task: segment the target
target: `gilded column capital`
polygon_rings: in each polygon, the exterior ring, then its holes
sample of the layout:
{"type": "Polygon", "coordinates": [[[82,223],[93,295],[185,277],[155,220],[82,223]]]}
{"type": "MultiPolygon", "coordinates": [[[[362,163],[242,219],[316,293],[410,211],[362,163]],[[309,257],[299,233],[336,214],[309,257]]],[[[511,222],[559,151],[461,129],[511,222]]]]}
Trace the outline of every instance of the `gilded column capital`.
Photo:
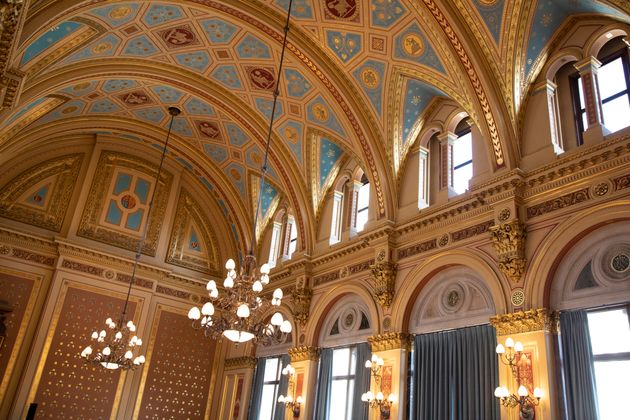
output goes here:
{"type": "Polygon", "coordinates": [[[300,347],[295,347],[288,350],[288,353],[291,359],[291,363],[294,363],[302,361],[318,361],[320,356],[320,348],[312,346],[298,346],[300,347]]]}
{"type": "Polygon", "coordinates": [[[310,306],[312,295],[312,289],[306,286],[301,288],[297,287],[292,294],[292,298],[294,306],[293,313],[295,320],[303,327],[305,326],[308,320],[309,315],[310,311],[310,306]]]}
{"type": "Polygon", "coordinates": [[[497,255],[499,267],[503,273],[513,281],[518,282],[524,274],[526,265],[525,251],[526,225],[517,219],[516,219],[491,227],[490,231],[495,251],[497,255]]]}
{"type": "Polygon", "coordinates": [[[257,361],[255,357],[249,356],[241,356],[243,357],[229,358],[225,360],[225,370],[250,369],[255,369],[257,361]]]}
{"type": "Polygon", "coordinates": [[[410,334],[402,332],[392,332],[388,333],[382,334],[368,337],[368,343],[370,344],[372,352],[384,351],[398,349],[405,349],[409,351],[412,337],[410,334]]]}
{"type": "Polygon", "coordinates": [[[393,300],[395,289],[395,281],[397,270],[396,264],[389,261],[385,261],[376,263],[370,266],[374,281],[374,294],[377,299],[383,308],[389,308],[393,300]]]}
{"type": "Polygon", "coordinates": [[[490,318],[490,322],[495,328],[498,335],[503,335],[516,334],[537,331],[542,331],[554,333],[558,333],[559,329],[559,311],[551,311],[545,308],[539,309],[535,309],[513,313],[498,315],[490,318]]]}

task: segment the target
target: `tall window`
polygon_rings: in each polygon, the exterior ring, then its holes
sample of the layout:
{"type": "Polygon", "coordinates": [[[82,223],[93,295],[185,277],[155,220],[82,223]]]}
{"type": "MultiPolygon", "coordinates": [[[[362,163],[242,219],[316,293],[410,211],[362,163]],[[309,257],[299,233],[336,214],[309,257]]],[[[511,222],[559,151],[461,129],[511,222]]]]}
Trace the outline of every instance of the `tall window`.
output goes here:
{"type": "Polygon", "coordinates": [[[627,387],[627,379],[630,375],[630,327],[629,306],[619,308],[588,312],[588,320],[592,351],[597,392],[597,398],[600,420],[606,420],[619,419],[624,417],[621,413],[626,413],[627,387]]]}
{"type": "Polygon", "coordinates": [[[331,245],[337,243],[341,240],[341,234],[343,206],[343,192],[339,191],[335,191],[333,199],[333,206],[332,210],[331,225],[330,240],[329,242],[331,245]]]}
{"type": "Polygon", "coordinates": [[[340,348],[333,350],[332,378],[330,398],[327,416],[328,419],[350,420],[352,416],[352,410],[357,360],[357,350],[355,346],[340,348]]]}
{"type": "Polygon", "coordinates": [[[368,219],[368,213],[370,194],[369,182],[364,174],[362,181],[362,185],[359,189],[358,193],[356,211],[356,231],[358,232],[363,230],[366,223],[368,219]]]}
{"type": "Polygon", "coordinates": [[[276,265],[280,247],[280,243],[282,226],[281,223],[275,222],[273,224],[271,241],[270,246],[270,250],[268,263],[270,267],[275,267],[276,265]]]}
{"type": "Polygon", "coordinates": [[[466,129],[468,130],[458,133],[458,137],[453,144],[453,188],[457,194],[463,194],[468,188],[469,181],[472,177],[473,173],[472,150],[472,137],[470,129],[466,129]]]}
{"type": "Polygon", "coordinates": [[[289,247],[288,248],[288,258],[291,258],[292,254],[296,251],[297,247],[297,230],[296,225],[294,219],[290,225],[289,247]]]}
{"type": "MultiPolygon", "coordinates": [[[[604,59],[598,71],[598,81],[599,95],[601,99],[604,124],[606,128],[612,132],[617,131],[630,125],[630,67],[627,53],[624,49],[604,59]]],[[[573,91],[578,93],[575,99],[576,126],[579,138],[581,138],[582,132],[588,127],[586,114],[584,94],[580,77],[574,77],[573,82],[573,91]]]]}
{"type": "Polygon", "coordinates": [[[272,420],[277,409],[283,409],[283,406],[277,404],[281,371],[282,369],[280,356],[273,358],[268,358],[265,363],[263,386],[260,409],[258,416],[258,420],[272,420]]]}

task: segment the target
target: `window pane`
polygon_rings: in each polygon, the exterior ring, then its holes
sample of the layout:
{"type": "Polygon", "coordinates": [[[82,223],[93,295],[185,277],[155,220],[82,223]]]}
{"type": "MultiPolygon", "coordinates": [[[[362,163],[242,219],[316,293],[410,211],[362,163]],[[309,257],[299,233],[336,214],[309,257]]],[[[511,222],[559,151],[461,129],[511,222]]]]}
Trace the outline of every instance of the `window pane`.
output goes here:
{"type": "Polygon", "coordinates": [[[602,105],[605,127],[612,132],[615,132],[630,125],[630,103],[628,97],[628,93],[619,97],[602,105]]]}
{"type": "Polygon", "coordinates": [[[461,194],[465,192],[468,188],[469,181],[472,177],[472,163],[468,164],[459,168],[453,172],[453,177],[454,189],[457,194],[461,194]]]}
{"type": "Polygon", "coordinates": [[[584,110],[581,114],[582,116],[582,125],[583,129],[586,130],[588,127],[588,123],[586,113],[584,110]]]}
{"type": "Polygon", "coordinates": [[[271,420],[274,413],[274,407],[277,399],[276,394],[276,385],[264,385],[262,394],[261,403],[258,419],[261,420],[271,420]]]}
{"type": "Polygon", "coordinates": [[[453,144],[453,167],[457,166],[465,162],[472,160],[472,137],[470,132],[459,137],[453,144]]]}
{"type": "Polygon", "coordinates": [[[360,209],[364,208],[369,206],[369,183],[366,183],[360,187],[358,194],[357,204],[357,208],[360,209]]]}
{"type": "Polygon", "coordinates": [[[579,103],[580,109],[585,109],[585,103],[583,89],[581,78],[580,76],[577,81],[578,86],[579,98],[579,103]]]}
{"type": "Polygon", "coordinates": [[[348,369],[350,356],[350,348],[343,348],[341,349],[335,349],[333,352],[333,363],[332,376],[347,376],[349,373],[348,369]]]}
{"type": "Polygon", "coordinates": [[[331,396],[327,418],[331,420],[336,419],[344,420],[351,418],[345,415],[347,408],[347,403],[349,399],[347,393],[347,380],[333,380],[331,387],[331,396]]]}
{"type": "Polygon", "coordinates": [[[278,365],[279,359],[277,358],[266,359],[265,365],[264,378],[264,382],[274,381],[278,381],[278,365]]]}
{"type": "Polygon", "coordinates": [[[624,308],[620,309],[588,313],[588,319],[592,350],[594,355],[624,352],[630,352],[630,328],[628,318],[627,310],[624,308]]]}
{"type": "Polygon", "coordinates": [[[603,100],[626,89],[625,76],[621,56],[603,66],[598,71],[598,81],[601,100],[603,100]]]}
{"type": "Polygon", "coordinates": [[[347,412],[348,418],[351,418],[352,414],[353,406],[354,384],[355,382],[353,379],[348,381],[347,406],[348,404],[347,412]]]}
{"type": "Polygon", "coordinates": [[[354,375],[356,374],[357,356],[357,351],[356,347],[352,347],[351,350],[351,354],[350,367],[349,365],[350,371],[350,375],[354,375]]]}
{"type": "Polygon", "coordinates": [[[595,362],[595,373],[598,399],[599,417],[600,420],[622,420],[628,418],[628,412],[625,406],[628,398],[627,379],[630,374],[630,360],[623,361],[595,362]]]}

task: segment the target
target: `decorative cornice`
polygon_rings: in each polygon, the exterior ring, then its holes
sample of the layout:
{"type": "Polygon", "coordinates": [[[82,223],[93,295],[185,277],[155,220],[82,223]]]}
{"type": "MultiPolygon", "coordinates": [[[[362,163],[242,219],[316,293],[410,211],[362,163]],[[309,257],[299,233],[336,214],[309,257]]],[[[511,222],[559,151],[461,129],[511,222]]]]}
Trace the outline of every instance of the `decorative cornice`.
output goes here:
{"type": "Polygon", "coordinates": [[[391,332],[389,333],[381,334],[369,337],[368,338],[368,343],[370,344],[372,352],[377,352],[398,349],[404,349],[409,350],[410,348],[412,336],[410,334],[402,332],[391,332]]]}
{"type": "Polygon", "coordinates": [[[291,363],[294,363],[302,361],[318,361],[320,356],[320,348],[312,346],[299,346],[288,350],[288,353],[291,359],[291,363]]]}
{"type": "Polygon", "coordinates": [[[229,371],[229,370],[246,369],[254,369],[256,366],[256,358],[249,356],[244,356],[240,357],[232,358],[225,359],[225,366],[224,370],[229,371]]]}
{"type": "Polygon", "coordinates": [[[495,327],[498,335],[518,334],[536,331],[542,331],[556,333],[559,331],[559,312],[555,311],[551,311],[545,308],[539,308],[525,311],[494,316],[490,319],[490,323],[495,327]]]}

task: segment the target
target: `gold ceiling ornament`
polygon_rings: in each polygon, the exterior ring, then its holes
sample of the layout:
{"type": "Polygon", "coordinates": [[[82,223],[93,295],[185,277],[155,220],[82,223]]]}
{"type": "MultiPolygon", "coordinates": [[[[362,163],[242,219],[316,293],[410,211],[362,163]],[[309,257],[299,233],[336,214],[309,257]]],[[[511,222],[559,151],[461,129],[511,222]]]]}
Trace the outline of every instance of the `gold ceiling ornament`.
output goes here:
{"type": "Polygon", "coordinates": [[[231,370],[244,369],[253,369],[256,367],[256,363],[257,359],[251,356],[244,356],[240,357],[232,358],[225,359],[225,371],[231,370]]]}
{"type": "Polygon", "coordinates": [[[399,349],[410,349],[412,335],[402,332],[391,332],[368,337],[368,342],[370,345],[372,352],[378,352],[399,349]]]}
{"type": "Polygon", "coordinates": [[[395,289],[395,282],[397,270],[397,265],[389,261],[385,261],[377,263],[370,266],[374,281],[374,294],[377,299],[383,308],[389,308],[393,300],[395,289]]]}
{"type": "Polygon", "coordinates": [[[540,308],[524,311],[494,316],[490,318],[490,322],[495,328],[498,335],[518,334],[536,331],[542,331],[556,333],[559,331],[559,311],[551,311],[545,308],[540,308]]]}
{"type": "MultiPolygon", "coordinates": [[[[142,345],[142,340],[135,334],[136,327],[132,320],[127,318],[127,311],[132,287],[134,283],[137,270],[148,228],[149,223],[145,223],[141,238],[139,240],[126,297],[122,312],[115,323],[112,318],[108,318],[105,322],[107,329],[103,329],[99,332],[95,331],[91,334],[92,343],[81,352],[81,356],[87,362],[106,369],[113,370],[121,369],[126,370],[134,369],[144,364],[146,356],[139,354],[138,348],[142,345]]],[[[156,177],[156,186],[159,181],[163,166],[174,119],[181,111],[174,107],[168,107],[171,118],[156,177]]],[[[147,220],[150,220],[157,188],[152,191],[147,211],[147,220]]]]}
{"type": "Polygon", "coordinates": [[[526,229],[526,225],[517,219],[516,219],[491,227],[490,231],[495,251],[497,255],[499,267],[504,274],[514,282],[519,282],[525,271],[526,266],[525,249],[525,242],[527,234],[526,229]]]}
{"type": "Polygon", "coordinates": [[[192,323],[193,328],[203,330],[205,335],[214,339],[220,339],[222,336],[237,344],[251,341],[265,345],[285,342],[293,328],[290,322],[284,319],[281,313],[276,311],[267,323],[267,318],[274,307],[280,307],[284,292],[279,288],[275,289],[271,302],[263,295],[263,287],[269,283],[270,266],[266,263],[258,267],[255,255],[257,221],[262,207],[262,195],[265,188],[266,174],[268,170],[268,159],[279,92],[279,85],[287,42],[292,3],[290,0],[288,7],[277,77],[273,93],[273,101],[268,128],[263,162],[261,168],[260,186],[252,226],[251,250],[244,258],[239,271],[236,270],[236,262],[229,258],[225,266],[227,273],[220,296],[216,281],[210,280],[207,285],[209,299],[201,308],[194,306],[189,311],[188,316],[192,323]]]}
{"type": "Polygon", "coordinates": [[[289,355],[292,363],[295,363],[303,361],[318,361],[320,356],[320,348],[312,346],[299,346],[288,350],[289,355]]]}

